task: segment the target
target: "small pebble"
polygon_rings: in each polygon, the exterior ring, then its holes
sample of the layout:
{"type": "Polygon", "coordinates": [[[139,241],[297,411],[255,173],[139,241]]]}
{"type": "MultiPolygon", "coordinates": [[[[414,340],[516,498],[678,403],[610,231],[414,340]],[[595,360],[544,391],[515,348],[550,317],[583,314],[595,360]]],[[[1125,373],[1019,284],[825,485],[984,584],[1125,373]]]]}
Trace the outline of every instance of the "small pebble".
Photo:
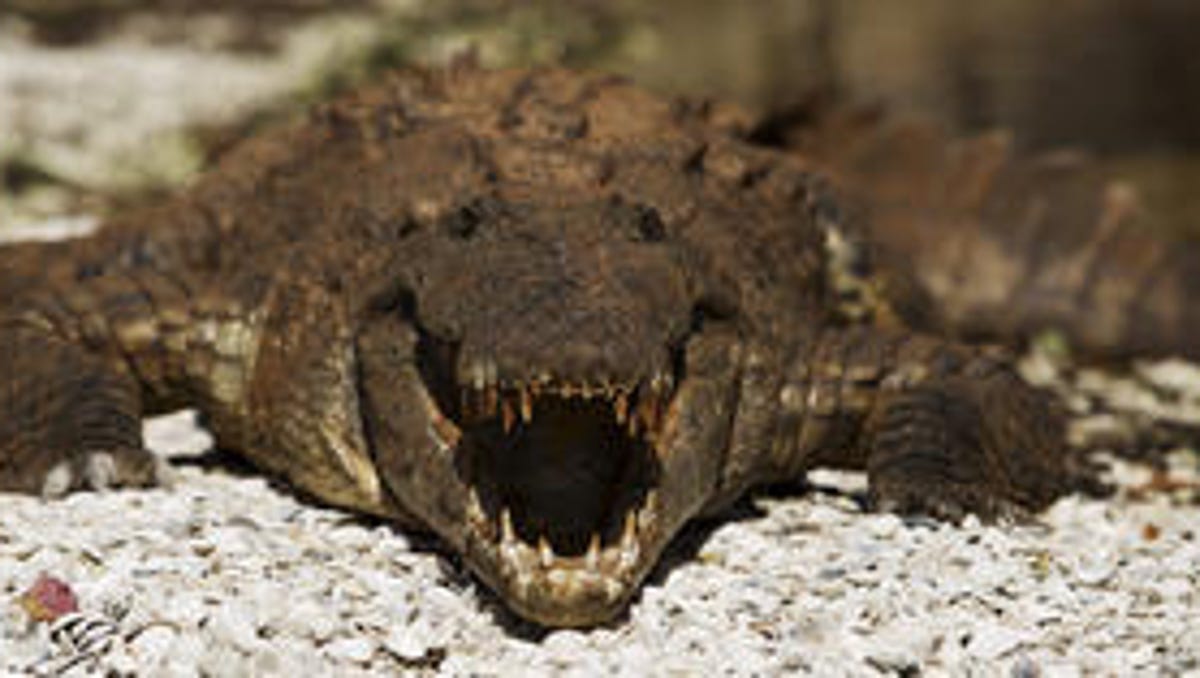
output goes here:
{"type": "Polygon", "coordinates": [[[428,631],[423,624],[417,624],[401,628],[394,628],[389,631],[383,641],[383,645],[386,650],[401,660],[414,661],[421,659],[430,651],[431,645],[428,631]]]}
{"type": "Polygon", "coordinates": [[[352,637],[350,638],[340,638],[333,641],[324,647],[324,653],[335,660],[350,663],[366,663],[372,658],[376,649],[376,644],[368,639],[360,637],[352,637]]]}
{"type": "Polygon", "coordinates": [[[136,636],[129,644],[128,650],[131,655],[137,658],[141,666],[157,666],[169,659],[176,642],[178,634],[171,628],[161,625],[149,627],[136,636]]]}
{"type": "Polygon", "coordinates": [[[1200,399],[1200,366],[1178,359],[1170,359],[1157,361],[1135,361],[1135,369],[1137,374],[1152,384],[1180,395],[1194,399],[1200,399]]]}
{"type": "Polygon", "coordinates": [[[1010,628],[997,625],[987,624],[972,629],[972,637],[967,649],[974,656],[980,659],[989,661],[998,659],[1018,647],[1023,640],[1024,634],[1010,628]]]}
{"type": "Polygon", "coordinates": [[[251,611],[245,609],[236,601],[230,601],[217,610],[209,619],[206,629],[212,638],[219,643],[224,644],[246,653],[251,653],[259,649],[262,643],[252,619],[251,611]]]}

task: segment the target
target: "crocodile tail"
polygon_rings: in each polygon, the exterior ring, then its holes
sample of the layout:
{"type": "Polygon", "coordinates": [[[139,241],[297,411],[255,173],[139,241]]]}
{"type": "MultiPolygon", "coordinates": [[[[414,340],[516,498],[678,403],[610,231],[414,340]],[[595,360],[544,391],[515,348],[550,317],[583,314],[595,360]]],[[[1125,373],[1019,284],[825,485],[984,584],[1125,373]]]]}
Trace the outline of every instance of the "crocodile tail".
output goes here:
{"type": "MultiPolygon", "coordinates": [[[[1014,153],[1010,136],[1001,131],[955,140],[934,125],[920,121],[888,121],[870,112],[836,114],[815,120],[782,140],[831,172],[840,191],[861,207],[864,217],[856,220],[863,237],[888,254],[879,261],[902,262],[936,308],[936,329],[969,339],[1022,339],[1050,329],[1061,333],[1082,354],[1102,358],[1121,358],[1133,354],[1200,358],[1200,243],[1166,233],[1162,225],[1173,215],[1155,212],[1134,185],[1114,178],[1104,167],[1079,153],[1061,152],[1029,157],[1014,153]]],[[[904,290],[894,301],[903,306],[904,290]]]]}

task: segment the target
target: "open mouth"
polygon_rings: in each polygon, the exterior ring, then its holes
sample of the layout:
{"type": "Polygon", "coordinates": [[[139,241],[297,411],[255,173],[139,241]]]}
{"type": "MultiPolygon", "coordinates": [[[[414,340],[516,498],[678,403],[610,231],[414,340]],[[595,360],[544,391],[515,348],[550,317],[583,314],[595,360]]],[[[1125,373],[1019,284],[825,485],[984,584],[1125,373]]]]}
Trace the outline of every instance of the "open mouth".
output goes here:
{"type": "Polygon", "coordinates": [[[674,391],[674,377],[666,372],[634,383],[599,383],[542,377],[522,381],[497,379],[482,367],[469,382],[426,373],[425,379],[443,417],[438,435],[454,450],[456,471],[470,490],[466,515],[471,549],[496,566],[489,575],[532,606],[539,600],[554,601],[569,610],[582,599],[608,606],[620,602],[641,575],[642,552],[657,519],[660,464],[659,450],[674,391]]]}
{"type": "Polygon", "coordinates": [[[659,468],[655,446],[669,397],[665,378],[643,387],[596,386],[538,381],[506,387],[488,386],[463,390],[460,412],[463,436],[459,450],[460,470],[478,499],[476,517],[484,517],[484,532],[510,554],[534,560],[543,567],[594,566],[614,548],[626,553],[636,548],[638,518],[647,519],[644,509],[652,507],[659,468]]]}
{"type": "Polygon", "coordinates": [[[669,381],[662,377],[649,384],[631,387],[539,381],[505,386],[469,387],[461,391],[458,421],[462,435],[458,459],[460,473],[472,490],[470,516],[479,532],[497,545],[504,561],[519,568],[594,570],[615,573],[622,561],[636,558],[639,523],[646,525],[653,511],[659,466],[655,446],[669,399],[669,381]]]}

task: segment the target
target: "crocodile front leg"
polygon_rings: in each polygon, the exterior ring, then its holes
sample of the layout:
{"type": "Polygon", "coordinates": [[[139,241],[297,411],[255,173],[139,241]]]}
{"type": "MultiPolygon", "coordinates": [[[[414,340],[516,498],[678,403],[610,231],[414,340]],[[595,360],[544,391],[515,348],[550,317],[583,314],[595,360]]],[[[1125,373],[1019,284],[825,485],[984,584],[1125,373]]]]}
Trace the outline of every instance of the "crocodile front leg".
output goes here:
{"type": "MultiPolygon", "coordinates": [[[[1080,489],[1097,489],[1065,442],[1064,418],[1048,395],[1022,382],[1007,357],[994,350],[957,345],[932,338],[860,327],[826,332],[818,340],[795,351],[781,377],[770,381],[766,367],[757,373],[751,360],[743,377],[743,400],[751,403],[757,414],[740,413],[729,465],[732,473],[774,480],[793,479],[811,468],[824,466],[867,470],[871,502],[877,509],[956,520],[971,512],[987,520],[1039,510],[1061,495],[1080,489]]],[[[729,476],[727,485],[747,484],[729,476]]]]}
{"type": "Polygon", "coordinates": [[[56,285],[48,281],[36,292],[0,309],[0,490],[59,494],[73,489],[153,484],[165,467],[143,448],[139,425],[142,415],[190,406],[201,410],[219,445],[288,480],[294,486],[329,503],[378,514],[394,514],[380,486],[362,430],[353,324],[343,295],[329,293],[319,276],[277,275],[271,280],[249,276],[222,280],[219,286],[205,285],[143,268],[56,285]]]}
{"type": "Polygon", "coordinates": [[[178,283],[148,273],[101,276],[84,281],[59,284],[46,279],[37,291],[4,301],[0,318],[0,490],[59,495],[75,489],[154,484],[164,479],[165,466],[142,447],[141,418],[145,410],[155,411],[187,403],[186,329],[191,319],[187,295],[178,283]]]}
{"type": "Polygon", "coordinates": [[[143,449],[140,430],[141,390],[129,373],[72,343],[62,340],[39,325],[9,320],[0,330],[0,453],[0,491],[15,491],[53,496],[82,487],[101,489],[115,485],[149,485],[159,480],[161,470],[154,457],[143,449]]]}
{"type": "MultiPolygon", "coordinates": [[[[1071,453],[1066,444],[1063,416],[1048,396],[1023,383],[1005,359],[966,350],[966,355],[949,354],[941,371],[907,383],[903,375],[894,384],[881,384],[874,407],[865,421],[860,444],[865,448],[871,500],[878,509],[907,514],[924,514],[955,521],[972,512],[985,519],[1013,516],[1043,509],[1058,497],[1080,487],[1081,475],[1071,467],[1071,453]]],[[[957,352],[953,347],[944,347],[942,351],[957,352]]]]}

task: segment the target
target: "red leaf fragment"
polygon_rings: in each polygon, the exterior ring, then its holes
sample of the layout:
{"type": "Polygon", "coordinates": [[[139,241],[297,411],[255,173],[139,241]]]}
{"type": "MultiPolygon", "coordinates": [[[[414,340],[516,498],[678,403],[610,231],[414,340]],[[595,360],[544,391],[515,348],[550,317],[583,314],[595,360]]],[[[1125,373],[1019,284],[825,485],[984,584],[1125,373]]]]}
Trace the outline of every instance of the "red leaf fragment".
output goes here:
{"type": "Polygon", "coordinates": [[[42,572],[32,586],[18,598],[18,603],[35,622],[52,622],[65,615],[79,610],[77,597],[66,582],[42,572]]]}

